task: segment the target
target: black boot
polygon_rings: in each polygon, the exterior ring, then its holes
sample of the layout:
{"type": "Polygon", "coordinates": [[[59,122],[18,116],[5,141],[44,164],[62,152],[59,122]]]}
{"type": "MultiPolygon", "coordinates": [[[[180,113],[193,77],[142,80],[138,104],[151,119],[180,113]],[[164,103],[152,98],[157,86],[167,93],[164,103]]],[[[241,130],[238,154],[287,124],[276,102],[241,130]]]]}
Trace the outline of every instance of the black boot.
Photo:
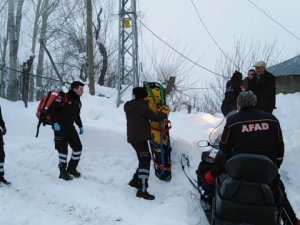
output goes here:
{"type": "Polygon", "coordinates": [[[147,200],[154,200],[155,198],[156,197],[152,195],[147,192],[148,184],[148,176],[146,175],[142,175],[140,176],[138,176],[143,178],[138,178],[138,190],[136,194],[136,197],[143,198],[147,200]],[[145,176],[143,177],[142,176],[145,176]]]}
{"type": "Polygon", "coordinates": [[[136,170],[135,174],[134,174],[132,179],[131,180],[128,184],[129,185],[134,188],[138,189],[139,188],[138,181],[138,177],[137,172],[136,170]]]}
{"type": "Polygon", "coordinates": [[[69,175],[65,169],[60,169],[60,173],[59,178],[64,180],[68,181],[73,179],[73,177],[69,175]]]}
{"type": "Polygon", "coordinates": [[[148,193],[147,190],[143,192],[142,190],[138,190],[136,196],[136,197],[143,198],[147,200],[154,200],[155,198],[155,196],[148,193]]]}
{"type": "Polygon", "coordinates": [[[5,176],[0,176],[0,184],[3,183],[1,184],[9,185],[12,183],[8,181],[3,177],[5,176]]]}
{"type": "Polygon", "coordinates": [[[79,178],[81,175],[82,174],[75,169],[69,169],[68,167],[67,172],[68,174],[72,175],[77,178],[79,178]]]}
{"type": "Polygon", "coordinates": [[[138,181],[137,180],[133,178],[128,184],[129,185],[134,188],[138,189],[139,188],[138,185],[138,181]]]}

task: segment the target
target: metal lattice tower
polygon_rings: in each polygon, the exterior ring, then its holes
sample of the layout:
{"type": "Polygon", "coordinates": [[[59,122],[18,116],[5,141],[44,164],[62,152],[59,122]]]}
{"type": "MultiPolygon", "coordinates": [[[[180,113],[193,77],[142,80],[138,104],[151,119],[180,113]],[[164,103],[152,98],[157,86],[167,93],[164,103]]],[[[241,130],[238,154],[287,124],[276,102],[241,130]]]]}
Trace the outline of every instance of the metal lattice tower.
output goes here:
{"type": "Polygon", "coordinates": [[[121,105],[121,99],[122,95],[127,88],[131,86],[133,87],[137,87],[139,83],[138,57],[138,40],[137,23],[136,4],[136,0],[119,0],[119,42],[118,65],[118,82],[117,87],[118,93],[117,106],[121,105]],[[122,85],[127,85],[127,86],[122,88],[122,85]]]}

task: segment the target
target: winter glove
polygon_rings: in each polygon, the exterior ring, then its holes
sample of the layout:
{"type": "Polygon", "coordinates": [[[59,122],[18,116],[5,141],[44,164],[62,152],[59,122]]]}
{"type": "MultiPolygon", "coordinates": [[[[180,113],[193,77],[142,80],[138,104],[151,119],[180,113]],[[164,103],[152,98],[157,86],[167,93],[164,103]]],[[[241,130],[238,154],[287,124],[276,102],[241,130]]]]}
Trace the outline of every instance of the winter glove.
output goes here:
{"type": "Polygon", "coordinates": [[[84,132],[83,127],[80,127],[79,129],[79,133],[81,136],[84,132]]]}
{"type": "Polygon", "coordinates": [[[277,168],[281,168],[280,167],[283,161],[283,158],[277,158],[277,163],[276,161],[277,168]]]}
{"type": "Polygon", "coordinates": [[[201,185],[200,189],[201,191],[201,199],[204,200],[209,201],[213,198],[214,194],[215,186],[207,183],[205,182],[204,181],[201,185]]]}
{"type": "Polygon", "coordinates": [[[54,123],[53,126],[54,131],[60,131],[61,129],[60,125],[58,123],[54,123]]]}
{"type": "Polygon", "coordinates": [[[162,105],[161,110],[161,112],[167,115],[169,114],[171,110],[170,111],[170,107],[166,105],[162,105]]]}
{"type": "Polygon", "coordinates": [[[206,183],[210,185],[214,185],[215,181],[215,179],[211,173],[210,169],[208,172],[204,174],[204,178],[206,183]]]}
{"type": "Polygon", "coordinates": [[[0,127],[0,132],[1,130],[2,135],[5,135],[7,131],[6,128],[7,127],[0,127]]]}

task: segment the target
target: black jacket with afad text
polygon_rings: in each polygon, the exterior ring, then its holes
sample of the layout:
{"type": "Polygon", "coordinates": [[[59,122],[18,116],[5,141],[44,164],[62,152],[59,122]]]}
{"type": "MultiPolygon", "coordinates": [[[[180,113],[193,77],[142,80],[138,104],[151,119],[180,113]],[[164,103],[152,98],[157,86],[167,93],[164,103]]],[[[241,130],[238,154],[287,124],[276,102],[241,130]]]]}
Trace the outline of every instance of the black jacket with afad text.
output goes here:
{"type": "Polygon", "coordinates": [[[269,113],[251,107],[240,110],[240,112],[229,117],[225,126],[219,146],[220,146],[220,150],[216,157],[213,167],[212,172],[214,176],[218,176],[222,172],[223,172],[226,161],[231,157],[235,155],[244,153],[247,154],[264,155],[271,159],[279,168],[282,162],[284,153],[284,145],[281,128],[279,122],[276,117],[269,113]]]}
{"type": "Polygon", "coordinates": [[[127,139],[128,143],[134,144],[142,142],[146,140],[148,140],[152,139],[151,132],[151,130],[149,120],[158,121],[160,121],[168,117],[167,116],[167,115],[163,113],[159,112],[155,113],[156,112],[151,111],[147,103],[142,99],[137,99],[139,100],[133,100],[126,102],[124,106],[124,110],[126,114],[127,124],[127,139]]]}
{"type": "Polygon", "coordinates": [[[257,96],[257,102],[256,107],[267,112],[272,113],[273,109],[275,109],[276,99],[276,89],[275,78],[272,74],[267,71],[262,75],[258,75],[257,77],[255,93],[257,96]]]}
{"type": "Polygon", "coordinates": [[[56,99],[53,105],[51,110],[53,115],[53,123],[57,123],[56,122],[65,127],[68,127],[73,126],[74,122],[76,123],[78,127],[82,127],[82,123],[80,115],[80,112],[82,104],[80,100],[80,96],[79,96],[72,90],[70,90],[70,91],[66,93],[60,92],[59,96],[56,99]]]}

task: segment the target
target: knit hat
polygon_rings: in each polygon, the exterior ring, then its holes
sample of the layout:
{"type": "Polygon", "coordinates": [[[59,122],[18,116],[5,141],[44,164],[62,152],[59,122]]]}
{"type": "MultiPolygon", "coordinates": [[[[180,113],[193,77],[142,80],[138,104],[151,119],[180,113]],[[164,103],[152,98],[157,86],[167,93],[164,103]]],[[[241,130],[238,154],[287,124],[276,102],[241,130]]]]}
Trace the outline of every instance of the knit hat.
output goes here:
{"type": "Polygon", "coordinates": [[[146,88],[141,87],[137,87],[133,89],[133,94],[135,97],[135,99],[142,99],[148,96],[148,92],[147,92],[146,88]]]}
{"type": "Polygon", "coordinates": [[[248,91],[244,91],[240,92],[240,93],[237,99],[237,105],[241,108],[251,107],[255,107],[255,106],[257,102],[257,98],[255,94],[250,90],[248,91]]]}
{"type": "Polygon", "coordinates": [[[266,63],[263,61],[259,61],[255,63],[254,67],[262,67],[266,68],[266,63]]]}
{"type": "Polygon", "coordinates": [[[235,71],[232,76],[231,80],[242,81],[242,73],[238,71],[235,71]]]}

